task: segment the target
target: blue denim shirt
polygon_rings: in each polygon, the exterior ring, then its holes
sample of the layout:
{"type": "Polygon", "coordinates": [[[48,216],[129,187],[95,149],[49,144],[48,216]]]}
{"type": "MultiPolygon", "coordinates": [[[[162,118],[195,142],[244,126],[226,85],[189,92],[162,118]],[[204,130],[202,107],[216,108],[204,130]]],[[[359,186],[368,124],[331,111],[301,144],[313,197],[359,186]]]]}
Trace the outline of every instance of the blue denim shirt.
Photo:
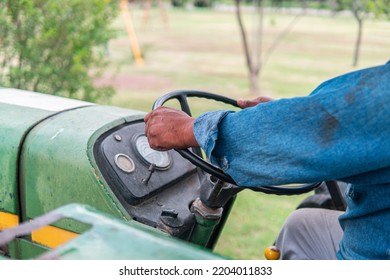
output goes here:
{"type": "Polygon", "coordinates": [[[195,137],[213,164],[219,166],[241,186],[254,187],[261,185],[273,185],[312,182],[327,180],[338,180],[350,183],[347,192],[347,210],[340,218],[340,223],[344,231],[338,254],[339,259],[390,259],[390,63],[381,66],[360,70],[334,78],[323,83],[308,96],[276,100],[238,111],[217,111],[205,113],[196,119],[194,126],[195,137]]]}

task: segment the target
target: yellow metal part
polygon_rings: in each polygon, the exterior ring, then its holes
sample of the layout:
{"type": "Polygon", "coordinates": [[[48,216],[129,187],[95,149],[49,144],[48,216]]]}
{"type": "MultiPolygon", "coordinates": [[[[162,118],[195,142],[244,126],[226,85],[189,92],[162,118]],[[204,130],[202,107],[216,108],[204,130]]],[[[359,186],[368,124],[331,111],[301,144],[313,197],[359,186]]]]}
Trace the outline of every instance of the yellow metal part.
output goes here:
{"type": "Polygon", "coordinates": [[[144,61],[142,57],[141,52],[137,38],[133,25],[132,21],[131,16],[128,9],[128,1],[126,0],[121,0],[120,5],[120,6],[124,19],[130,42],[132,50],[135,60],[138,65],[144,65],[144,61]]]}
{"type": "Polygon", "coordinates": [[[3,230],[12,227],[17,226],[19,223],[19,219],[17,215],[5,212],[0,212],[0,230],[3,230]]]}
{"type": "Polygon", "coordinates": [[[275,246],[270,246],[265,249],[264,253],[267,260],[278,260],[280,257],[280,253],[279,249],[275,246]]]}
{"type": "MultiPolygon", "coordinates": [[[[38,230],[33,231],[31,235],[32,241],[39,243],[50,248],[55,248],[78,236],[78,234],[65,230],[52,226],[46,226],[38,230]]],[[[0,231],[19,225],[19,219],[18,215],[13,214],[5,212],[0,212],[0,231]]]]}
{"type": "Polygon", "coordinates": [[[32,241],[39,243],[50,248],[55,248],[78,236],[78,234],[65,230],[52,226],[47,226],[35,231],[33,231],[31,235],[32,241]]]}

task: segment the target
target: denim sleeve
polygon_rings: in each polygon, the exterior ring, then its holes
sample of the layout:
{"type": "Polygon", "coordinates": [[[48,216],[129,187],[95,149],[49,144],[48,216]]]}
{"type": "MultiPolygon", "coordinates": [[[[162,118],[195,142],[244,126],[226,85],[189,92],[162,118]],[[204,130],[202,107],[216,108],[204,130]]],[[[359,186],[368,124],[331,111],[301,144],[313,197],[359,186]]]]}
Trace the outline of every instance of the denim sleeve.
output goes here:
{"type": "Polygon", "coordinates": [[[196,139],[198,143],[203,149],[206,153],[207,158],[210,159],[211,163],[218,165],[211,153],[213,150],[218,137],[218,125],[226,115],[233,111],[229,111],[220,110],[218,111],[214,111],[205,113],[200,116],[195,120],[194,127],[194,134],[196,139]]]}
{"type": "Polygon", "coordinates": [[[323,83],[308,96],[277,100],[262,104],[236,112],[228,111],[209,112],[199,117],[194,123],[194,135],[212,163],[222,168],[241,186],[253,186],[311,182],[334,179],[355,180],[373,172],[387,179],[390,175],[390,63],[386,65],[360,70],[337,77],[323,83]]]}

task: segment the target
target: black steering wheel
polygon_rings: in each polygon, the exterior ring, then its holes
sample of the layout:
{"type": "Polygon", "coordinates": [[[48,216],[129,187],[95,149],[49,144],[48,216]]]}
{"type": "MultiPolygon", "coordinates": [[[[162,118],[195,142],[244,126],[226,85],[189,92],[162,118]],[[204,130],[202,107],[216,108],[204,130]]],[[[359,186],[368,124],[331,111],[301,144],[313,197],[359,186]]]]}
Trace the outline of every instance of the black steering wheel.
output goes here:
{"type": "MultiPolygon", "coordinates": [[[[234,106],[240,108],[238,105],[236,100],[223,96],[208,92],[193,90],[176,90],[168,93],[158,98],[155,102],[152,108],[153,110],[164,105],[168,101],[174,99],[178,100],[182,110],[190,116],[192,116],[190,108],[187,100],[189,97],[193,97],[210,99],[234,106]]],[[[181,156],[188,160],[193,164],[210,174],[225,182],[235,185],[238,185],[231,176],[227,174],[221,169],[203,159],[201,155],[200,149],[194,149],[194,152],[189,149],[175,149],[181,156]]],[[[308,192],[318,187],[323,182],[316,182],[318,183],[306,184],[301,184],[297,186],[267,186],[247,187],[254,191],[258,191],[270,194],[285,195],[294,195],[308,192]]],[[[238,186],[241,188],[246,188],[243,186],[238,186]]]]}

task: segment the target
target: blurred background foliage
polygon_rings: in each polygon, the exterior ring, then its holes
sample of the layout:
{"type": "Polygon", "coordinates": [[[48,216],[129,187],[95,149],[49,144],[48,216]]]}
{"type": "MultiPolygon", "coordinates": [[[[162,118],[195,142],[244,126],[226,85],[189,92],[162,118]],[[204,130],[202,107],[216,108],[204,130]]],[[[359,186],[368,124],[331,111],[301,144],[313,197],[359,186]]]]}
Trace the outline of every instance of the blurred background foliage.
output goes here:
{"type": "Polygon", "coordinates": [[[85,0],[58,0],[54,1],[34,0],[20,0],[16,1],[0,0],[0,86],[12,87],[92,101],[108,98],[115,92],[109,87],[95,89],[91,80],[105,64],[103,53],[108,41],[116,35],[110,25],[117,16],[118,7],[116,1],[85,0]]]}
{"type": "MultiPolygon", "coordinates": [[[[0,0],[0,86],[19,88],[91,101],[107,102],[115,93],[115,89],[111,84],[95,82],[110,62],[108,45],[111,39],[117,37],[118,31],[123,30],[123,25],[113,30],[113,24],[119,15],[119,0],[62,0],[54,1],[32,0],[0,0]]],[[[325,10],[330,11],[329,16],[333,16],[340,11],[350,11],[356,18],[359,28],[355,42],[354,67],[358,64],[364,19],[371,17],[389,17],[390,0],[293,0],[289,1],[279,0],[174,0],[168,2],[147,0],[135,1],[128,1],[130,9],[135,10],[141,7],[149,12],[152,5],[159,6],[161,11],[173,8],[189,9],[194,8],[234,9],[235,3],[250,7],[257,5],[271,9],[272,13],[285,13],[287,9],[299,8],[304,11],[308,9],[325,10]]],[[[257,33],[252,36],[264,42],[263,34],[257,33]]],[[[148,56],[148,46],[142,46],[143,55],[148,56]]],[[[281,29],[278,40],[285,36],[286,31],[281,29]]],[[[239,41],[240,34],[236,32],[231,35],[239,41]]],[[[142,31],[138,35],[142,45],[143,36],[142,31]]],[[[254,78],[257,82],[261,75],[257,72],[254,78]]],[[[142,29],[146,26],[144,17],[142,29]]],[[[185,37],[192,37],[190,31],[185,37]]],[[[209,25],[219,24],[215,22],[209,25]]],[[[251,92],[256,94],[260,91],[251,92]]],[[[288,27],[293,24],[289,22],[288,27]]]]}

